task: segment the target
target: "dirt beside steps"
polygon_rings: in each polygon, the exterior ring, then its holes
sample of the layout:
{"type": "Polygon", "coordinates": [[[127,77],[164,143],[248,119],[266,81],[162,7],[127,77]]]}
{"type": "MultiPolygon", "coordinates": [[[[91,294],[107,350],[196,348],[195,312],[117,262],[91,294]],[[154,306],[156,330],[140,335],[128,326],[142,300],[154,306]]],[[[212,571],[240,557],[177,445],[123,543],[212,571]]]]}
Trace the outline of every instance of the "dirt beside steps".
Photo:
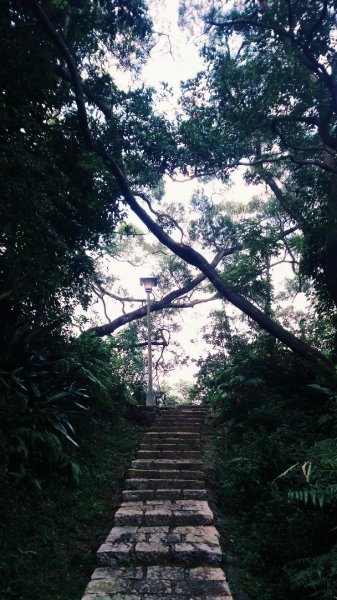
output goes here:
{"type": "Polygon", "coordinates": [[[204,482],[203,463],[200,457],[200,427],[205,415],[205,410],[198,407],[188,408],[175,408],[164,410],[152,427],[145,435],[136,459],[129,470],[122,504],[115,514],[114,526],[103,545],[99,548],[97,556],[100,567],[95,570],[82,600],[233,600],[221,567],[221,549],[219,543],[219,535],[213,524],[213,516],[207,502],[204,482]]]}

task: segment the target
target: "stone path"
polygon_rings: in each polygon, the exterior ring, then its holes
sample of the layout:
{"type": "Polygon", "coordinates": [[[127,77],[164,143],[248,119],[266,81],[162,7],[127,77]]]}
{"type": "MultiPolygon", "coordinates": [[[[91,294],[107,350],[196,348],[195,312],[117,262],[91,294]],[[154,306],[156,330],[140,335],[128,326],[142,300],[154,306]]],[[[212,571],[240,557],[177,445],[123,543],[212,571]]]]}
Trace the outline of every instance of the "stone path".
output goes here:
{"type": "Polygon", "coordinates": [[[221,549],[219,543],[219,535],[213,524],[213,516],[207,502],[204,483],[203,464],[200,457],[200,427],[205,415],[205,409],[197,408],[177,408],[163,410],[159,418],[146,434],[139,450],[137,459],[132,462],[123,496],[123,502],[115,515],[114,526],[103,545],[99,549],[97,555],[100,566],[94,572],[82,600],[232,600],[224,574],[221,568],[221,549]]]}

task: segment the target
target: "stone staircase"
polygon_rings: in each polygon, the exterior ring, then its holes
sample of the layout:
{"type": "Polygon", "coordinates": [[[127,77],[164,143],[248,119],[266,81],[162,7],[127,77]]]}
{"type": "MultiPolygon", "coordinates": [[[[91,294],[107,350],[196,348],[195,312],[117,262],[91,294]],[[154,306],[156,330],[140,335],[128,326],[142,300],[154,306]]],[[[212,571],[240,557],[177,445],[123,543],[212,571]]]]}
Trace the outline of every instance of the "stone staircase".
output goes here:
{"type": "Polygon", "coordinates": [[[207,503],[204,481],[203,464],[200,455],[200,426],[205,416],[205,408],[183,408],[163,409],[155,423],[145,435],[136,459],[129,470],[122,504],[115,514],[114,526],[103,545],[99,548],[97,556],[100,567],[95,570],[82,600],[233,600],[221,567],[221,549],[219,543],[219,535],[213,524],[213,515],[207,503]]]}

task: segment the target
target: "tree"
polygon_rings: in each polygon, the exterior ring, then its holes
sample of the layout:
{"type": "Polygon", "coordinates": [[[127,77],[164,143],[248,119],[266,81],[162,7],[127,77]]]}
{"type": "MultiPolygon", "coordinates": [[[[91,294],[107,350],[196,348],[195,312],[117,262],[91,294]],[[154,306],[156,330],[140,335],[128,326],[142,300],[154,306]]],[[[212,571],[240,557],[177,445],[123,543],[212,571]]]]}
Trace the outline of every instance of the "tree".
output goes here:
{"type": "MultiPolygon", "coordinates": [[[[96,279],[94,255],[113,241],[115,228],[123,215],[119,189],[109,171],[82,143],[72,92],[67,82],[63,83],[58,74],[64,67],[53,47],[41,34],[34,18],[21,2],[5,0],[1,7],[1,84],[0,117],[1,187],[0,298],[2,317],[0,328],[1,349],[0,382],[1,444],[4,449],[1,465],[1,478],[6,484],[31,480],[56,467],[76,476],[76,468],[70,448],[74,441],[73,421],[86,413],[86,409],[107,406],[113,411],[114,401],[129,398],[133,381],[127,380],[125,364],[140,365],[114,345],[89,335],[75,341],[72,320],[75,307],[88,305],[92,285],[96,279]]],[[[149,44],[150,24],[140,2],[115,2],[114,19],[103,7],[103,3],[48,2],[53,19],[73,48],[90,81],[90,94],[101,92],[109,87],[109,98],[118,105],[118,127],[110,141],[116,154],[123,152],[130,172],[141,179],[130,142],[139,123],[147,119],[149,91],[126,94],[109,84],[98,62],[98,55],[106,51],[117,66],[137,71],[149,44]]],[[[89,117],[96,135],[103,137],[106,133],[103,123],[92,112],[89,117]]],[[[159,179],[149,159],[147,176],[151,181],[159,179]]],[[[138,140],[138,153],[145,141],[138,140]]],[[[161,118],[153,123],[160,129],[161,118]]]]}
{"type": "Polygon", "coordinates": [[[213,487],[220,509],[227,517],[226,535],[233,540],[233,553],[240,567],[239,574],[246,593],[252,598],[304,600],[310,591],[325,600],[331,600],[336,584],[334,524],[336,498],[335,473],[336,455],[335,392],[313,384],[313,374],[304,369],[297,357],[262,332],[237,332],[228,323],[226,316],[219,311],[213,318],[213,327],[208,327],[207,335],[213,351],[199,360],[200,368],[194,393],[197,398],[213,408],[215,434],[216,462],[213,466],[213,487]]]}
{"type": "Polygon", "coordinates": [[[185,85],[183,99],[187,118],[181,122],[181,138],[184,149],[183,165],[188,173],[195,164],[195,174],[215,174],[224,179],[239,165],[247,166],[246,179],[254,183],[264,182],[291,223],[296,223],[304,235],[301,266],[303,274],[312,277],[322,304],[329,308],[337,304],[337,282],[335,259],[337,252],[336,189],[336,107],[336,50],[334,40],[336,2],[319,0],[278,2],[253,0],[230,8],[216,3],[211,10],[204,4],[204,12],[208,39],[202,51],[207,65],[205,71],[185,85]]]}
{"type": "MultiPolygon", "coordinates": [[[[86,101],[95,102],[106,118],[108,123],[114,123],[115,119],[110,107],[101,97],[93,96],[90,91],[83,83],[76,61],[68,46],[40,3],[33,0],[29,3],[34,14],[46,33],[52,40],[66,65],[66,72],[62,71],[64,79],[72,82],[81,132],[88,147],[99,157],[114,176],[126,202],[133,211],[159,240],[175,254],[204,273],[216,289],[228,300],[248,315],[267,331],[307,359],[315,363],[328,372],[332,373],[332,368],[326,358],[306,343],[296,337],[266,315],[249,301],[225,284],[217,272],[207,260],[198,252],[184,243],[177,243],[149,214],[138,202],[136,195],[132,190],[132,183],[125,174],[125,168],[115,154],[110,153],[112,149],[95,137],[94,132],[91,128],[86,101]]],[[[161,165],[166,164],[166,160],[161,160],[161,165]]]]}

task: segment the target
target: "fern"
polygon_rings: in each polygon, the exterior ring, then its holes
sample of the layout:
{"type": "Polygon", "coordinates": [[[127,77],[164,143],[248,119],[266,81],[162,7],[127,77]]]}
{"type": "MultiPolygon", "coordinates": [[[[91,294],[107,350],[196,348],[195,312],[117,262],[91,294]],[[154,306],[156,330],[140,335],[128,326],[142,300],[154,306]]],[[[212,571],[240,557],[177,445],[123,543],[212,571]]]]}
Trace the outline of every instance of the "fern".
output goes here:
{"type": "Polygon", "coordinates": [[[290,466],[273,480],[273,484],[281,478],[286,478],[291,472],[293,481],[296,474],[298,480],[299,476],[301,484],[304,476],[306,486],[295,490],[293,489],[288,491],[288,498],[294,500],[308,504],[309,500],[313,505],[322,508],[326,504],[333,504],[337,499],[337,485],[336,481],[337,469],[337,439],[333,438],[327,438],[317,443],[307,451],[308,460],[302,463],[298,462],[290,466]]]}
{"type": "Polygon", "coordinates": [[[298,560],[290,565],[287,570],[290,575],[291,584],[296,588],[304,588],[313,592],[313,596],[323,599],[331,600],[336,598],[337,588],[337,544],[330,549],[330,551],[315,557],[298,560]]]}
{"type": "Polygon", "coordinates": [[[305,488],[301,490],[293,490],[288,492],[288,497],[293,500],[305,502],[303,503],[308,504],[309,500],[311,500],[313,505],[322,508],[326,499],[326,491],[321,489],[307,489],[305,488]]]}

